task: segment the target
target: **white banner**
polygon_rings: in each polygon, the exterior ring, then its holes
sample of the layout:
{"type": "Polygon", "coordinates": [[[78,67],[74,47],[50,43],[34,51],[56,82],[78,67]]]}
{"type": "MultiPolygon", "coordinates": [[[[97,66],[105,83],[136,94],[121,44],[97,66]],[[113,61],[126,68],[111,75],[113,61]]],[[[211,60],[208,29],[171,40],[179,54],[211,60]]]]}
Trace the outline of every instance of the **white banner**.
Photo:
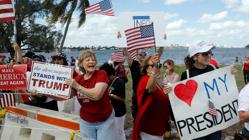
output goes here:
{"type": "Polygon", "coordinates": [[[176,122],[177,127],[182,140],[188,140],[196,138],[205,136],[212,133],[226,128],[234,124],[239,122],[239,118],[237,110],[238,106],[238,102],[237,98],[239,94],[235,79],[235,76],[231,74],[231,67],[223,67],[225,68],[218,69],[180,82],[173,85],[173,89],[169,95],[170,100],[171,104],[174,114],[176,122]],[[217,111],[211,111],[215,114],[211,115],[210,108],[210,101],[217,111]]]}
{"type": "Polygon", "coordinates": [[[32,67],[29,85],[29,90],[35,89],[39,92],[38,93],[48,94],[62,98],[67,99],[69,98],[71,88],[64,82],[68,79],[72,77],[73,71],[71,67],[67,66],[53,64],[38,62],[33,62],[32,67]]]}
{"type": "Polygon", "coordinates": [[[156,45],[157,47],[166,45],[165,36],[166,22],[164,22],[165,14],[164,12],[144,12],[140,11],[142,12],[121,12],[118,16],[118,32],[120,33],[117,33],[120,38],[118,40],[118,46],[121,47],[125,47],[127,46],[126,39],[124,31],[131,28],[147,25],[152,23],[153,21],[154,30],[156,41],[156,45]]]}

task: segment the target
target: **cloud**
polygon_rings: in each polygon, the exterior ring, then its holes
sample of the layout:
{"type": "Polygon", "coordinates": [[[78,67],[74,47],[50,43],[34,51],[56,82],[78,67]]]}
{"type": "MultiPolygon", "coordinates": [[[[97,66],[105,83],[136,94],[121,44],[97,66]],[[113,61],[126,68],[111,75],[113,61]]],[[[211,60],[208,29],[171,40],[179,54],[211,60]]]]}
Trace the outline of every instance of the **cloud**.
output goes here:
{"type": "Polygon", "coordinates": [[[224,1],[227,8],[231,8],[235,7],[239,4],[239,0],[222,0],[224,1]]]}
{"type": "Polygon", "coordinates": [[[87,20],[86,23],[79,28],[77,28],[78,24],[78,20],[73,18],[73,19],[69,27],[69,28],[65,43],[65,46],[69,46],[70,45],[74,46],[97,45],[110,45],[110,46],[114,44],[112,41],[104,41],[107,40],[115,40],[117,29],[118,28],[114,21],[115,21],[115,17],[104,16],[98,15],[91,15],[87,16],[87,20]]]}
{"type": "Polygon", "coordinates": [[[195,42],[198,40],[203,40],[217,44],[221,44],[223,45],[227,44],[228,46],[237,47],[244,47],[247,43],[248,45],[248,41],[247,39],[249,35],[249,32],[247,32],[249,29],[249,21],[246,21],[241,20],[237,21],[229,21],[210,23],[207,28],[190,27],[171,30],[167,30],[168,41],[169,43],[173,42],[172,43],[176,42],[184,44],[188,43],[195,42]]]}
{"type": "Polygon", "coordinates": [[[166,28],[170,30],[173,29],[178,29],[182,27],[182,25],[186,23],[186,21],[182,19],[179,19],[179,20],[171,22],[172,23],[167,24],[167,27],[166,28]]]}
{"type": "Polygon", "coordinates": [[[150,0],[138,0],[138,2],[146,3],[150,3],[152,1],[150,0]]]}
{"type": "Polygon", "coordinates": [[[179,14],[175,13],[165,13],[165,20],[169,20],[175,18],[179,16],[179,14]]]}
{"type": "Polygon", "coordinates": [[[232,9],[235,11],[243,13],[249,13],[249,0],[223,0],[227,8],[232,9]]]}
{"type": "Polygon", "coordinates": [[[187,1],[188,0],[165,0],[165,5],[175,5],[183,3],[187,1]]]}
{"type": "Polygon", "coordinates": [[[240,12],[249,13],[249,0],[242,0],[240,5],[238,9],[240,12]]]}
{"type": "Polygon", "coordinates": [[[219,13],[218,13],[211,15],[213,14],[203,14],[201,18],[200,17],[199,22],[204,23],[212,21],[215,21],[223,19],[227,17],[228,13],[227,11],[223,11],[219,13]]]}
{"type": "Polygon", "coordinates": [[[249,29],[249,22],[240,20],[241,21],[228,21],[216,23],[211,23],[209,26],[209,30],[225,30],[223,29],[231,30],[237,28],[238,30],[238,28],[242,29],[246,30],[244,29],[249,29]]]}

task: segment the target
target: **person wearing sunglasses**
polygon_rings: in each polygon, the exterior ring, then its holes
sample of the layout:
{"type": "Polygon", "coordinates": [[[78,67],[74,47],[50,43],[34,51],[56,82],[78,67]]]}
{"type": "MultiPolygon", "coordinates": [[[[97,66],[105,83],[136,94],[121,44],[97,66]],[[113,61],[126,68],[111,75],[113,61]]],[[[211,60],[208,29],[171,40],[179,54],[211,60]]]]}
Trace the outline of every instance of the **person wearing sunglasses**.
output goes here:
{"type": "MultiPolygon", "coordinates": [[[[212,54],[212,50],[214,47],[214,45],[212,44],[207,43],[203,41],[189,47],[188,52],[188,56],[184,59],[187,70],[183,72],[181,76],[181,80],[183,80],[200,75],[214,70],[216,69],[216,67],[212,65],[210,65],[210,62],[212,54]]],[[[196,140],[221,140],[221,130],[199,138],[195,139],[196,140]]],[[[236,70],[234,66],[233,66],[231,70],[231,73],[234,74],[236,73],[236,70]]]]}
{"type": "Polygon", "coordinates": [[[141,72],[142,76],[139,82],[137,89],[138,114],[134,123],[133,131],[132,136],[132,140],[138,140],[140,136],[142,140],[163,140],[164,133],[167,129],[168,125],[167,125],[169,118],[169,99],[167,94],[170,92],[170,87],[164,87],[166,88],[161,87],[160,78],[160,73],[159,56],[160,55],[156,54],[151,56],[146,57],[141,66],[141,72]]]}
{"type": "Polygon", "coordinates": [[[135,121],[136,116],[138,111],[137,99],[137,95],[136,93],[138,84],[141,77],[140,68],[141,64],[147,55],[146,50],[144,49],[138,49],[137,51],[136,49],[137,56],[137,60],[133,60],[130,56],[129,58],[129,54],[127,50],[124,50],[124,54],[127,60],[128,64],[128,65],[130,69],[132,80],[132,105],[131,107],[133,120],[135,121]]]}

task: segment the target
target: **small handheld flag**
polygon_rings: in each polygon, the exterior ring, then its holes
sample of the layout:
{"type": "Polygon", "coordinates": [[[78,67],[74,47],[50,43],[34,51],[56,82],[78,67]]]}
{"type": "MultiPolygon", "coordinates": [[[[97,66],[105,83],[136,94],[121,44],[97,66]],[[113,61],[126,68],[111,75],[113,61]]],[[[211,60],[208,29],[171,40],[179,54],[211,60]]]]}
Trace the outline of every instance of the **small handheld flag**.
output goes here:
{"type": "Polygon", "coordinates": [[[123,53],[123,49],[120,49],[116,50],[116,51],[112,53],[111,60],[115,62],[124,62],[125,60],[124,54],[123,53]]]}
{"type": "Polygon", "coordinates": [[[215,107],[212,101],[209,100],[208,102],[209,110],[208,111],[211,115],[216,116],[217,114],[216,108],[215,107]]]}
{"type": "Polygon", "coordinates": [[[99,14],[109,16],[114,16],[114,11],[112,7],[112,4],[110,0],[104,0],[100,2],[92,5],[86,8],[85,11],[86,14],[99,14]]]}
{"type": "Polygon", "coordinates": [[[129,29],[125,30],[125,32],[127,43],[128,51],[131,52],[134,50],[145,48],[148,48],[155,47],[156,43],[155,40],[154,29],[153,24],[149,24],[149,25],[142,26],[129,29]]]}

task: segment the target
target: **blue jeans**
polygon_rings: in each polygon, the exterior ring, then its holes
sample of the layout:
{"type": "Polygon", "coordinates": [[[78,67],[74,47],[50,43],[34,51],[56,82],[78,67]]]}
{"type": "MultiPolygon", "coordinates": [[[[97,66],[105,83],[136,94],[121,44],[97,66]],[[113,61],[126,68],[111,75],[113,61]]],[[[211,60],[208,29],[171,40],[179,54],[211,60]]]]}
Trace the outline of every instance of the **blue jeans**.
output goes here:
{"type": "Polygon", "coordinates": [[[115,140],[115,133],[114,116],[114,111],[112,111],[112,113],[108,119],[102,122],[92,123],[85,121],[82,119],[80,119],[80,130],[81,136],[85,136],[91,139],[96,140],[115,140]]]}
{"type": "Polygon", "coordinates": [[[218,132],[215,132],[206,136],[195,139],[193,140],[221,140],[222,132],[220,131],[216,131],[218,132]]]}
{"type": "Polygon", "coordinates": [[[249,139],[249,132],[244,126],[242,129],[242,135],[243,135],[249,139]]]}

